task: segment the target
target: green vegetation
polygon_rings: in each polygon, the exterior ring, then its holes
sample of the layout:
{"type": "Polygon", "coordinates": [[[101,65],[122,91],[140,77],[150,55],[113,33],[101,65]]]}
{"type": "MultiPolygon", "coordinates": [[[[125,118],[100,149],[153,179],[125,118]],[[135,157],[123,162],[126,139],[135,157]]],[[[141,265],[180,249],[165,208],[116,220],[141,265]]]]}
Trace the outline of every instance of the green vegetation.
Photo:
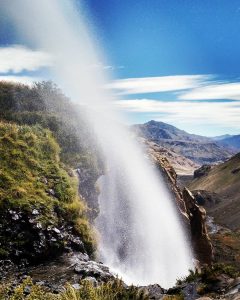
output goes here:
{"type": "Polygon", "coordinates": [[[61,91],[58,87],[51,82],[41,82],[37,83],[32,87],[20,84],[5,82],[0,82],[0,120],[16,123],[20,125],[33,125],[38,124],[50,130],[61,148],[60,157],[63,162],[71,167],[75,168],[80,163],[88,164],[88,166],[92,168],[93,172],[99,172],[99,166],[94,135],[84,121],[84,108],[72,103],[61,91]]]}
{"type": "MultiPolygon", "coordinates": [[[[90,169],[91,173],[97,178],[99,170],[96,154],[87,127],[79,116],[79,108],[69,102],[69,101],[55,85],[50,82],[37,83],[32,87],[14,83],[0,82],[0,197],[0,211],[2,227],[0,234],[1,241],[0,250],[0,258],[9,258],[9,243],[17,250],[28,248],[32,242],[34,228],[28,228],[31,221],[31,215],[35,208],[39,214],[35,219],[36,225],[44,230],[49,226],[58,228],[67,224],[73,227],[74,234],[79,235],[84,244],[86,250],[90,253],[94,252],[95,244],[91,227],[86,219],[87,207],[78,195],[78,183],[71,170],[80,166],[90,169]],[[14,234],[14,230],[7,235],[5,231],[16,224],[9,221],[9,214],[12,210],[14,219],[21,217],[21,229],[18,225],[18,230],[23,232],[14,234]],[[26,228],[22,225],[25,221],[26,228]]],[[[58,248],[63,248],[65,241],[63,239],[56,242],[58,248]]]]}
{"type": "Polygon", "coordinates": [[[239,276],[240,275],[238,271],[232,266],[221,263],[217,263],[212,266],[213,267],[208,266],[202,267],[201,272],[190,270],[188,276],[177,281],[177,285],[180,285],[186,283],[190,283],[194,282],[198,283],[198,285],[197,290],[199,295],[202,295],[207,293],[211,293],[221,281],[224,275],[230,278],[235,278],[239,276]]]}
{"type": "MultiPolygon", "coordinates": [[[[145,300],[150,299],[145,295],[143,291],[139,291],[137,288],[133,287],[126,288],[123,282],[119,280],[112,282],[104,283],[95,288],[91,282],[84,280],[82,281],[79,290],[75,290],[70,284],[65,287],[65,291],[59,294],[53,294],[47,291],[42,287],[33,283],[29,277],[24,282],[13,289],[9,286],[0,285],[0,300],[63,300],[129,300],[145,300]]],[[[170,298],[173,299],[182,299],[180,298],[170,298]]]]}
{"type": "MultiPolygon", "coordinates": [[[[78,196],[78,189],[76,177],[70,177],[64,167],[59,158],[60,147],[56,142],[51,132],[37,125],[33,126],[21,126],[0,122],[0,214],[2,218],[1,224],[5,221],[4,215],[10,210],[22,215],[30,216],[35,208],[39,214],[36,221],[41,228],[45,229],[48,225],[60,227],[65,222],[69,224],[73,224],[76,234],[80,236],[90,254],[94,251],[94,241],[92,232],[89,224],[86,218],[86,207],[84,203],[78,196]]],[[[0,258],[7,257],[10,241],[16,249],[27,248],[31,241],[32,235],[22,233],[20,237],[13,234],[6,235],[5,231],[0,231],[1,244],[0,253],[0,258]]],[[[6,227],[10,225],[6,223],[6,227]]]]}
{"type": "Polygon", "coordinates": [[[201,272],[197,271],[189,270],[189,275],[182,279],[179,279],[177,282],[178,285],[183,283],[184,282],[190,283],[199,279],[201,279],[201,282],[208,284],[209,283],[214,282],[216,281],[218,276],[223,274],[233,278],[237,277],[239,274],[234,267],[221,263],[217,263],[212,266],[213,267],[208,266],[202,267],[201,272]]]}

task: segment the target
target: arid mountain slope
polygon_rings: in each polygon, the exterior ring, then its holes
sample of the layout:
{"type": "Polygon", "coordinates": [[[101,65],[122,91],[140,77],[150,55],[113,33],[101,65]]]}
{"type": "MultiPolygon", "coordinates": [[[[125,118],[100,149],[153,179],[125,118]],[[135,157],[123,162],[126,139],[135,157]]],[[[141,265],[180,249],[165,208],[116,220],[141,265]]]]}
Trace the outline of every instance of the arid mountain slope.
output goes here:
{"type": "Polygon", "coordinates": [[[202,195],[205,202],[204,205],[210,214],[214,216],[217,223],[225,225],[233,229],[237,229],[240,228],[240,153],[239,153],[224,163],[211,167],[204,175],[194,179],[189,186],[190,190],[200,190],[202,195]]]}
{"type": "Polygon", "coordinates": [[[143,143],[153,151],[158,154],[162,157],[167,159],[172,167],[174,168],[175,172],[179,175],[192,175],[194,171],[195,170],[200,167],[198,164],[189,159],[166,148],[160,146],[156,143],[147,140],[142,138],[143,143]]]}
{"type": "Polygon", "coordinates": [[[150,121],[144,124],[134,125],[132,128],[138,135],[156,143],[158,145],[187,158],[193,161],[198,164],[214,163],[224,161],[232,156],[235,152],[227,147],[218,144],[210,138],[205,137],[188,133],[173,126],[162,122],[150,121]]]}

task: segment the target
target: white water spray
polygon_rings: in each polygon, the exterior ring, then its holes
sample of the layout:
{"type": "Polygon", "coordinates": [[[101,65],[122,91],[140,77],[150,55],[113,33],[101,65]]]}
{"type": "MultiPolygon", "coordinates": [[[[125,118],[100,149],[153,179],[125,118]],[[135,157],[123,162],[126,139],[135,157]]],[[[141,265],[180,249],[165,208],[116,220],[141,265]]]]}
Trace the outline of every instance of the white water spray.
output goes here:
{"type": "Polygon", "coordinates": [[[100,60],[82,15],[77,10],[73,2],[65,0],[35,0],[19,0],[17,1],[7,1],[3,5],[4,10],[13,19],[20,34],[30,45],[48,53],[54,58],[52,69],[53,78],[60,86],[68,96],[90,107],[91,114],[88,115],[89,126],[93,127],[97,136],[106,160],[108,171],[105,176],[100,179],[102,190],[100,198],[100,214],[96,221],[96,225],[100,233],[99,252],[103,262],[119,273],[127,282],[142,285],[158,283],[165,287],[172,286],[177,278],[187,274],[192,265],[192,256],[172,200],[159,174],[145,157],[140,147],[131,137],[127,129],[120,125],[119,116],[114,108],[114,99],[103,89],[105,77],[101,69],[97,67],[100,60]]]}

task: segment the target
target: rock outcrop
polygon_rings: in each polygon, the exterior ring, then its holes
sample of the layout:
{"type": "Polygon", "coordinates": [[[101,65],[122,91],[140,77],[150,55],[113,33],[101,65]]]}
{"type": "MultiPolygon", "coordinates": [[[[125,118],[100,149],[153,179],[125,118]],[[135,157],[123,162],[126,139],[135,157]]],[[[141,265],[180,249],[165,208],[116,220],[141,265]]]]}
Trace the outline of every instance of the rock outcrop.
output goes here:
{"type": "Polygon", "coordinates": [[[199,178],[208,174],[210,171],[212,167],[211,165],[202,165],[201,167],[194,171],[194,179],[197,178],[199,178]]]}
{"type": "Polygon", "coordinates": [[[210,239],[208,235],[206,224],[206,213],[205,209],[201,206],[197,205],[196,200],[190,191],[185,187],[182,193],[183,197],[190,223],[192,243],[195,254],[196,253],[198,260],[202,263],[206,264],[211,265],[213,258],[213,248],[210,239]]]}
{"type": "Polygon", "coordinates": [[[206,213],[205,209],[201,206],[199,206],[195,198],[188,189],[184,188],[182,193],[180,189],[177,184],[177,175],[174,169],[170,164],[166,157],[162,156],[161,153],[151,146],[152,144],[147,141],[146,140],[144,144],[148,146],[147,150],[150,157],[155,163],[162,174],[169,188],[173,195],[173,197],[176,201],[183,220],[190,234],[193,247],[197,260],[202,264],[206,264],[211,265],[213,258],[213,252],[212,245],[210,239],[208,235],[206,224],[206,213]]]}

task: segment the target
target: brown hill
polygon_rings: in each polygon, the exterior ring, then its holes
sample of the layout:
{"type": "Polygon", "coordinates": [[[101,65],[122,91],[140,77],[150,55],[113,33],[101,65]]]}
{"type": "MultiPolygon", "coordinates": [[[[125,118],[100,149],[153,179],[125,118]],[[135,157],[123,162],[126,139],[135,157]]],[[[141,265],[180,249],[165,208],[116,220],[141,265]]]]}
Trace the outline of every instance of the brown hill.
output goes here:
{"type": "Polygon", "coordinates": [[[199,177],[195,178],[189,185],[191,191],[200,191],[204,205],[209,213],[210,215],[214,216],[217,223],[225,225],[232,229],[236,229],[240,228],[240,152],[226,162],[213,166],[204,173],[199,177]]]}

